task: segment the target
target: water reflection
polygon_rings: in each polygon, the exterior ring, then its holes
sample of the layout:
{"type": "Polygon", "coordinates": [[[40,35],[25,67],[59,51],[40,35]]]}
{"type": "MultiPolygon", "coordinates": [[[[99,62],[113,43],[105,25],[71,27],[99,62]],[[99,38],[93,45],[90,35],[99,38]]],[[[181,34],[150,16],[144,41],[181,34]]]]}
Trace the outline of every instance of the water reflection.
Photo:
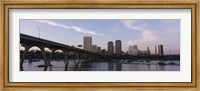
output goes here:
{"type": "Polygon", "coordinates": [[[112,63],[108,63],[108,71],[113,71],[114,69],[114,64],[112,63]]]}
{"type": "Polygon", "coordinates": [[[116,67],[117,72],[118,71],[122,71],[122,64],[120,63],[115,63],[116,67]]]}
{"type": "MultiPolygon", "coordinates": [[[[65,64],[63,60],[57,61],[53,60],[52,62],[51,60],[51,66],[48,66],[47,71],[180,71],[180,61],[174,61],[170,60],[166,61],[162,61],[158,60],[154,61],[155,60],[150,61],[142,60],[144,61],[139,60],[135,61],[129,61],[125,60],[121,61],[120,60],[116,61],[109,61],[111,62],[105,61],[88,61],[80,60],[80,63],[75,65],[74,60],[69,60],[69,64],[65,64]]],[[[42,71],[46,68],[45,67],[41,67],[38,65],[44,65],[44,64],[43,60],[33,62],[29,62],[26,59],[23,65],[24,67],[24,71],[42,71]]]]}
{"type": "Polygon", "coordinates": [[[165,70],[164,66],[159,66],[161,65],[158,66],[160,71],[165,70]]]}

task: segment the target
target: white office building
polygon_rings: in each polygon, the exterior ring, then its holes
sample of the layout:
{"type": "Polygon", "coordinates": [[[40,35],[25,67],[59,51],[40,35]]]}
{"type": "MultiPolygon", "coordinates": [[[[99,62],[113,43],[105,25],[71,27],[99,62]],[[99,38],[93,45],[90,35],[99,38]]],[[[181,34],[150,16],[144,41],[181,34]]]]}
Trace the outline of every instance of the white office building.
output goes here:
{"type": "Polygon", "coordinates": [[[138,55],[138,49],[137,45],[129,45],[128,54],[131,55],[136,55],[134,56],[138,55]]]}

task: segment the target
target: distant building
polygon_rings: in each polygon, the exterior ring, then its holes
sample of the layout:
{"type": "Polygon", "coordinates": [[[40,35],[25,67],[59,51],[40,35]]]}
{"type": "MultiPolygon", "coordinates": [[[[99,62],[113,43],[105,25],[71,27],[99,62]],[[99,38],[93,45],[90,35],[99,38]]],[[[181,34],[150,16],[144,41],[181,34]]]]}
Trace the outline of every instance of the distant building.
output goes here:
{"type": "Polygon", "coordinates": [[[101,52],[102,55],[107,55],[107,53],[106,49],[102,49],[101,52]]]}
{"type": "Polygon", "coordinates": [[[113,54],[116,54],[116,50],[114,45],[113,48],[113,54]]]}
{"type": "Polygon", "coordinates": [[[114,42],[110,41],[108,43],[108,48],[107,48],[109,56],[110,55],[112,55],[114,53],[113,48],[114,50],[113,43],[114,42]]]}
{"type": "Polygon", "coordinates": [[[150,55],[151,53],[149,49],[149,47],[147,47],[147,55],[150,55]]]}
{"type": "Polygon", "coordinates": [[[133,45],[133,48],[137,50],[138,50],[138,46],[137,45],[133,45]]]}
{"type": "Polygon", "coordinates": [[[157,55],[157,46],[155,46],[155,55],[157,55]]]}
{"type": "Polygon", "coordinates": [[[138,55],[138,49],[137,45],[129,45],[128,54],[131,55],[136,55],[134,56],[138,55]]]}
{"type": "Polygon", "coordinates": [[[138,50],[137,55],[142,55],[142,51],[140,50],[138,50]]]}
{"type": "Polygon", "coordinates": [[[143,55],[147,55],[149,53],[145,50],[143,51],[142,52],[143,55]]]}
{"type": "Polygon", "coordinates": [[[92,37],[88,36],[84,36],[83,43],[83,49],[89,51],[91,51],[92,43],[92,37]]]}
{"type": "Polygon", "coordinates": [[[97,45],[92,45],[91,50],[91,52],[97,53],[97,45]]]}
{"type": "Polygon", "coordinates": [[[164,55],[163,46],[164,45],[158,45],[158,54],[159,56],[163,56],[164,55]]]}
{"type": "Polygon", "coordinates": [[[97,53],[99,53],[100,55],[101,51],[101,47],[97,47],[97,53]]]}
{"type": "Polygon", "coordinates": [[[115,43],[115,51],[117,55],[121,55],[122,51],[122,49],[121,40],[116,40],[115,43]]]}

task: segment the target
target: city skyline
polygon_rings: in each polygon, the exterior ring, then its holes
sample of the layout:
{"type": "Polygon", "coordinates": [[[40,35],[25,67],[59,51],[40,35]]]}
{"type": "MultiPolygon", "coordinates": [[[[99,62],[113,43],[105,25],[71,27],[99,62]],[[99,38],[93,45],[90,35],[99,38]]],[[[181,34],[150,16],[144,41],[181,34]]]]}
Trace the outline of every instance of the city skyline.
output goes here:
{"type": "Polygon", "coordinates": [[[91,36],[93,41],[92,45],[94,44],[100,46],[102,50],[103,49],[107,49],[107,42],[110,41],[121,40],[122,42],[122,51],[126,52],[128,50],[128,46],[131,45],[138,45],[138,49],[145,50],[147,49],[147,45],[152,53],[155,49],[153,48],[157,45],[161,44],[165,46],[164,54],[168,54],[169,49],[170,50],[172,55],[173,54],[179,54],[180,52],[180,21],[178,20],[20,20],[20,33],[28,34],[29,35],[46,39],[53,41],[56,41],[60,43],[77,46],[78,45],[83,45],[83,36],[91,36]],[[170,37],[170,39],[167,38],[170,37]]]}

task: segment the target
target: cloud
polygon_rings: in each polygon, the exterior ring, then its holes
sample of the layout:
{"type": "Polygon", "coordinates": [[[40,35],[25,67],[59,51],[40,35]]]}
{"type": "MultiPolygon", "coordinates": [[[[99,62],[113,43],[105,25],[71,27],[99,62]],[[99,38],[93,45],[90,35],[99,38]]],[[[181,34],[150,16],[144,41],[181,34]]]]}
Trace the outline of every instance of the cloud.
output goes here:
{"type": "Polygon", "coordinates": [[[146,23],[139,24],[137,21],[133,20],[127,20],[123,21],[124,26],[127,28],[137,31],[141,32],[141,38],[134,40],[134,42],[137,42],[135,43],[146,41],[144,42],[151,41],[156,41],[157,38],[156,38],[155,34],[151,33],[153,32],[149,30],[144,28],[144,25],[145,27],[146,23]]]}
{"type": "Polygon", "coordinates": [[[129,45],[138,45],[140,49],[145,50],[148,45],[151,49],[150,50],[154,52],[154,46],[161,44],[163,44],[166,51],[164,52],[168,52],[169,49],[173,49],[174,53],[179,53],[180,51],[180,21],[178,20],[123,20],[122,22],[125,28],[128,28],[128,30],[132,30],[134,32],[138,32],[142,33],[138,36],[142,36],[140,38],[136,39],[128,40],[127,43],[129,45]]]}
{"type": "Polygon", "coordinates": [[[102,36],[104,35],[102,34],[100,34],[90,30],[84,29],[80,27],[76,26],[69,26],[65,25],[55,22],[48,20],[35,20],[35,21],[47,24],[53,26],[63,28],[68,30],[71,29],[77,32],[85,33],[93,35],[102,36]]]}

